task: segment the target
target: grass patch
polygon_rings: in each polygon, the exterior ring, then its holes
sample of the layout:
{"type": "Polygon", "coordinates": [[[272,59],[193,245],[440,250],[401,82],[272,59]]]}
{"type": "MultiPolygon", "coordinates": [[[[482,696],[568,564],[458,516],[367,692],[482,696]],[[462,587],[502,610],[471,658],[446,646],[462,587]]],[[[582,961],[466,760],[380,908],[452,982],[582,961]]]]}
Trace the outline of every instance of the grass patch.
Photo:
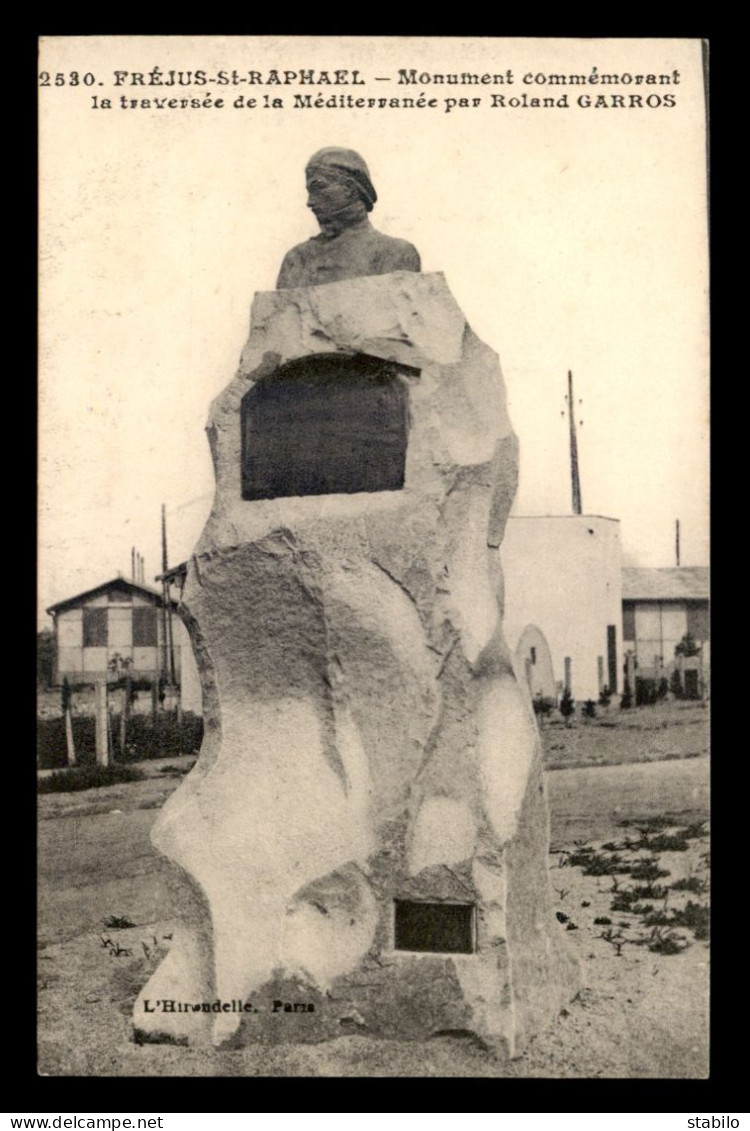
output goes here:
{"type": "Polygon", "coordinates": [[[642,880],[651,882],[670,874],[668,870],[663,869],[658,866],[658,862],[651,860],[643,860],[632,866],[629,873],[633,879],[642,880]]]}
{"type": "Polygon", "coordinates": [[[684,927],[693,931],[694,937],[698,940],[708,941],[710,934],[710,911],[709,907],[689,901],[685,908],[668,913],[661,911],[654,912],[646,917],[645,922],[646,926],[684,927]]]}
{"type": "Polygon", "coordinates": [[[672,891],[686,891],[695,894],[704,894],[708,887],[706,880],[696,876],[692,876],[679,880],[670,885],[672,891]]]}
{"type": "Polygon", "coordinates": [[[599,876],[629,873],[634,865],[632,861],[623,860],[616,852],[608,856],[588,846],[578,846],[574,852],[564,854],[561,858],[560,864],[567,866],[577,866],[582,868],[584,875],[593,876],[599,876]]]}
{"type": "Polygon", "coordinates": [[[662,833],[651,837],[644,836],[638,847],[644,849],[654,852],[671,851],[686,851],[689,847],[689,843],[683,830],[678,830],[678,832],[671,834],[662,833]]]}
{"type": "Polygon", "coordinates": [[[62,771],[57,771],[38,781],[38,790],[40,794],[80,791],[118,784],[143,780],[145,774],[139,769],[116,764],[111,766],[90,765],[75,767],[62,771]]]}

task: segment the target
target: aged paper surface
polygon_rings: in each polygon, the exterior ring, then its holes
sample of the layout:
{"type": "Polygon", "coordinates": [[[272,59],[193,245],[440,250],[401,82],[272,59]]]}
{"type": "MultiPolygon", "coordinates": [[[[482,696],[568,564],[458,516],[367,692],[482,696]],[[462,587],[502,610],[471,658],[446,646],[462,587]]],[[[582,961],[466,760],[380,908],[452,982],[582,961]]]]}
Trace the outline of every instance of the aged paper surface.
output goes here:
{"type": "MultiPolygon", "coordinates": [[[[313,151],[331,144],[362,153],[378,191],[375,226],[418,247],[424,271],[441,271],[476,333],[499,353],[520,448],[520,486],[513,514],[565,514],[571,509],[564,399],[568,369],[575,374],[584,512],[621,519],[624,565],[673,565],[674,519],[681,519],[683,563],[704,565],[707,557],[707,300],[705,100],[702,45],[698,40],[151,37],[47,37],[40,44],[41,291],[39,628],[47,606],[128,571],[132,545],[145,556],[147,583],[160,571],[160,505],[167,504],[171,565],[188,557],[210,508],[213,480],[204,427],[209,404],[232,378],[246,337],[252,294],[273,288],[284,253],[317,230],[305,206],[304,165],[313,151]]],[[[62,1071],[105,1072],[81,1056],[62,1071]]],[[[160,1062],[137,1071],[160,1074],[160,1062]]]]}

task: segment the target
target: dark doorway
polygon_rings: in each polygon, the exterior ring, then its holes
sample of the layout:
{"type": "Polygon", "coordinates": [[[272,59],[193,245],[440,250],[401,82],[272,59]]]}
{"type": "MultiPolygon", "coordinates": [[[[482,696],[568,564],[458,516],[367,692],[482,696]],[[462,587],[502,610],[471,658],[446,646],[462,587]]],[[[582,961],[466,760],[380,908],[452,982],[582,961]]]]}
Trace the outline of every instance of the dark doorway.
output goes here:
{"type": "Polygon", "coordinates": [[[293,496],[397,490],[403,488],[408,428],[408,387],[399,373],[399,366],[365,355],[335,355],[316,356],[292,362],[257,382],[242,400],[242,499],[254,500],[293,496]]]}
{"type": "Polygon", "coordinates": [[[611,695],[618,692],[617,649],[617,637],[615,625],[607,625],[607,650],[609,689],[611,695]]]}
{"type": "Polygon", "coordinates": [[[700,699],[699,678],[699,672],[695,669],[687,669],[683,671],[684,689],[684,694],[687,699],[700,699]]]}

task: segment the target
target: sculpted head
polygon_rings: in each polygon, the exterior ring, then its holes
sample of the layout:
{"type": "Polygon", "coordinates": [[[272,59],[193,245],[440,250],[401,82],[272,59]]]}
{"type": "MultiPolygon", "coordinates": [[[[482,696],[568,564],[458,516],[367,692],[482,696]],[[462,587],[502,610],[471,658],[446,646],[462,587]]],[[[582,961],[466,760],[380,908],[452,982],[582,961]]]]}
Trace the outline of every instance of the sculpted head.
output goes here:
{"type": "Polygon", "coordinates": [[[311,157],[306,168],[306,178],[308,194],[308,206],[313,212],[322,228],[329,224],[348,226],[359,221],[372,209],[377,197],[367,166],[361,156],[354,151],[341,148],[330,147],[319,150],[311,157]]]}
{"type": "Polygon", "coordinates": [[[320,233],[292,249],[285,255],[277,281],[277,289],[322,285],[348,278],[362,277],[401,271],[420,271],[420,256],[409,242],[379,232],[369,223],[368,216],[378,198],[367,165],[359,154],[349,149],[329,147],[317,151],[306,165],[307,205],[318,221],[320,233]]]}

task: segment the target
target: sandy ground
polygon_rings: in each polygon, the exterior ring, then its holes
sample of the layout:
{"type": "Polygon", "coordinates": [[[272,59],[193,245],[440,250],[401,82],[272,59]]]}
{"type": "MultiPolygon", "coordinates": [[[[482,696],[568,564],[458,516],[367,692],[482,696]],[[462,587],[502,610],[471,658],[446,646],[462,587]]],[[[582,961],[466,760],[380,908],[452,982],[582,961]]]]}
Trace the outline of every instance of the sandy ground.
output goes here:
{"type": "MultiPolygon", "coordinates": [[[[649,934],[638,915],[611,911],[613,877],[584,875],[581,867],[565,865],[566,853],[584,840],[593,848],[631,833],[621,822],[666,815],[674,825],[685,825],[708,817],[708,760],[705,756],[705,728],[694,723],[691,711],[671,718],[675,736],[647,711],[633,712],[626,727],[548,727],[543,737],[549,755],[584,765],[546,773],[552,825],[550,871],[555,904],[565,921],[560,922],[561,945],[569,945],[582,964],[582,990],[546,1032],[537,1036],[518,1059],[505,1061],[470,1039],[442,1037],[426,1042],[401,1042],[349,1036],[321,1045],[290,1045],[214,1051],[132,1043],[130,1017],[134,999],[154,965],[166,952],[174,924],[165,864],[147,837],[157,810],[181,778],[163,769],[191,764],[185,759],[146,763],[147,779],[134,784],[40,797],[39,988],[40,1072],[51,1075],[146,1076],[418,1076],[704,1078],[708,1073],[708,945],[683,927],[677,932],[687,946],[676,955],[654,953],[636,942],[649,934]],[[649,751],[649,736],[671,745],[664,761],[621,762],[634,742],[640,757],[649,751]],[[109,915],[125,916],[136,925],[126,930],[103,931],[103,922],[109,915]],[[123,953],[113,958],[101,935],[114,938],[123,953]],[[601,936],[610,929],[626,941],[619,949],[601,936]],[[611,928],[593,922],[602,916],[612,919],[611,928]],[[561,742],[565,752],[548,750],[561,742]]],[[[693,838],[687,852],[660,853],[660,866],[669,871],[668,884],[690,875],[705,875],[707,838],[693,838]]],[[[690,897],[706,904],[708,896],[670,895],[670,909],[680,908],[690,897]]]]}

